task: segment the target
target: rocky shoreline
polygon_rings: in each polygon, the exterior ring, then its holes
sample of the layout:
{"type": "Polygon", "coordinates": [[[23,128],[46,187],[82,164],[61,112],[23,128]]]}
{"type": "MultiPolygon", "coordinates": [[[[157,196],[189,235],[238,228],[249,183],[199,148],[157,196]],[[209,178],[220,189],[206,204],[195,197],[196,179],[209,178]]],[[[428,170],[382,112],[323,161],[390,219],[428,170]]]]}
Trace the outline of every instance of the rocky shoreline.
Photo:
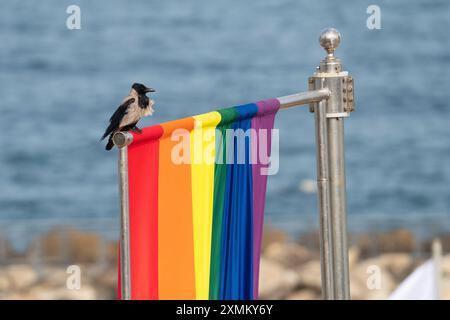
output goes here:
{"type": "MultiPolygon", "coordinates": [[[[98,234],[60,228],[51,231],[32,242],[24,252],[16,252],[7,241],[1,241],[0,252],[0,299],[116,299],[117,283],[117,243],[103,239],[98,234]],[[67,282],[71,274],[67,268],[71,265],[78,265],[80,272],[80,287],[76,289],[68,289],[67,282]]],[[[372,234],[352,235],[350,239],[351,246],[349,251],[351,283],[352,299],[386,299],[402,280],[424,261],[430,257],[430,240],[417,240],[412,233],[407,230],[400,229],[382,233],[372,234]],[[368,282],[375,267],[381,276],[379,284],[375,289],[368,282]]],[[[298,239],[291,239],[283,232],[268,228],[264,233],[261,262],[260,279],[260,299],[300,299],[321,299],[320,262],[317,233],[305,234],[298,239]]],[[[450,299],[450,254],[443,257],[442,265],[443,273],[443,299],[450,299]]],[[[445,254],[450,248],[450,236],[440,236],[445,254]]]]}

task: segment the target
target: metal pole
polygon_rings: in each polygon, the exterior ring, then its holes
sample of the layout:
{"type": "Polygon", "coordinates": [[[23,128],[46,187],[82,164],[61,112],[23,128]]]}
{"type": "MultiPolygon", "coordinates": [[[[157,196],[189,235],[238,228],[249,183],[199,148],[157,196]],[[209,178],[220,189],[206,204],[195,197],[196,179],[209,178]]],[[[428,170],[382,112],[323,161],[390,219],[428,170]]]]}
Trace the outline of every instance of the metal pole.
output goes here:
{"type": "Polygon", "coordinates": [[[331,247],[330,193],[329,186],[328,152],[327,147],[326,101],[321,101],[315,104],[315,110],[317,161],[317,174],[318,196],[319,217],[320,227],[320,238],[321,270],[322,293],[323,299],[328,300],[334,299],[334,284],[332,280],[333,272],[333,259],[331,247]]]}
{"type": "Polygon", "coordinates": [[[128,150],[127,146],[132,140],[132,134],[125,132],[121,132],[114,135],[113,140],[116,145],[119,149],[119,183],[120,205],[121,216],[120,217],[120,245],[121,267],[121,298],[124,300],[131,300],[131,281],[130,258],[129,206],[128,179],[128,150]]]}
{"type": "Polygon", "coordinates": [[[296,106],[318,102],[328,98],[331,94],[329,90],[325,88],[326,89],[320,88],[322,89],[298,93],[296,94],[280,97],[276,98],[280,101],[280,108],[281,110],[296,106]]]}
{"type": "MultiPolygon", "coordinates": [[[[319,212],[322,220],[321,229],[321,239],[323,243],[322,254],[322,272],[327,290],[332,287],[334,291],[333,299],[350,299],[347,233],[346,210],[346,200],[343,121],[353,109],[353,81],[346,71],[342,71],[342,63],[333,55],[340,42],[340,33],[334,29],[326,29],[320,36],[319,40],[321,45],[327,52],[327,56],[321,63],[314,75],[309,80],[310,91],[317,88],[328,88],[331,93],[326,104],[326,128],[316,128],[320,131],[318,135],[326,133],[327,139],[322,141],[327,145],[321,147],[328,152],[328,183],[320,177],[326,172],[326,170],[323,157],[318,159],[318,181],[323,185],[319,192],[319,212]],[[329,240],[328,225],[322,221],[327,218],[326,213],[329,207],[330,212],[331,228],[331,238],[329,240]],[[328,245],[332,252],[331,263],[325,262],[330,258],[325,250],[328,245]],[[332,280],[326,278],[332,268],[332,280]],[[326,281],[331,281],[333,286],[328,285],[326,281]],[[329,189],[329,198],[326,193],[329,189]]],[[[320,110],[312,105],[311,111],[320,110]]],[[[324,297],[328,296],[325,291],[324,297]]]]}
{"type": "Polygon", "coordinates": [[[442,245],[441,241],[437,238],[433,240],[432,245],[432,253],[435,270],[436,297],[437,301],[442,299],[442,245]]]}

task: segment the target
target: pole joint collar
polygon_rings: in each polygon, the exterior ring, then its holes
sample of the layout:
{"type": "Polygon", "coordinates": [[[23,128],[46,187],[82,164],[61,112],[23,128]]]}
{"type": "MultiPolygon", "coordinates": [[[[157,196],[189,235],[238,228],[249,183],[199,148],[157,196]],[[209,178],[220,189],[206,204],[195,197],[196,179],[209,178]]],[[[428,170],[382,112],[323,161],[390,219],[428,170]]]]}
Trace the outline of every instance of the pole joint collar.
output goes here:
{"type": "Polygon", "coordinates": [[[349,117],[350,114],[347,112],[340,112],[336,113],[328,113],[326,114],[326,118],[342,118],[349,117]]]}
{"type": "Polygon", "coordinates": [[[130,144],[133,140],[133,136],[131,133],[124,131],[126,132],[116,132],[113,136],[113,141],[115,145],[119,148],[122,148],[130,144]]]}

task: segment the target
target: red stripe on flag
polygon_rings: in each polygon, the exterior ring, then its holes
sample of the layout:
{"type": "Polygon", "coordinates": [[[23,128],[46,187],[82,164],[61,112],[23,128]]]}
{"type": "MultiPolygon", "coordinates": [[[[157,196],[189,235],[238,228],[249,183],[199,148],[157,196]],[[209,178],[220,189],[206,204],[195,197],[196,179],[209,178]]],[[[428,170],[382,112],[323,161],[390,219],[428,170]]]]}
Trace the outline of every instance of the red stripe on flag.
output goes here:
{"type": "Polygon", "coordinates": [[[136,137],[135,142],[128,147],[128,167],[129,189],[130,219],[130,248],[131,270],[131,281],[132,285],[131,296],[132,299],[158,299],[158,182],[159,160],[159,138],[164,131],[160,125],[149,127],[144,129],[143,135],[154,138],[143,140],[140,142],[136,141],[139,135],[133,134],[136,137]]]}

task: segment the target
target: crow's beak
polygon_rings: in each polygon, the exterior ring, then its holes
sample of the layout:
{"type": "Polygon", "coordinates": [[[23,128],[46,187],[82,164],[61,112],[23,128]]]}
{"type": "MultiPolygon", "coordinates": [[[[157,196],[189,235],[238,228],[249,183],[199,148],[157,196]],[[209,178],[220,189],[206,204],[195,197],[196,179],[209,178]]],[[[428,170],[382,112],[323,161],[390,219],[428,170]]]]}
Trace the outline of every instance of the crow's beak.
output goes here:
{"type": "Polygon", "coordinates": [[[155,92],[155,89],[151,88],[148,88],[148,86],[145,90],[146,93],[153,92],[155,92]]]}

